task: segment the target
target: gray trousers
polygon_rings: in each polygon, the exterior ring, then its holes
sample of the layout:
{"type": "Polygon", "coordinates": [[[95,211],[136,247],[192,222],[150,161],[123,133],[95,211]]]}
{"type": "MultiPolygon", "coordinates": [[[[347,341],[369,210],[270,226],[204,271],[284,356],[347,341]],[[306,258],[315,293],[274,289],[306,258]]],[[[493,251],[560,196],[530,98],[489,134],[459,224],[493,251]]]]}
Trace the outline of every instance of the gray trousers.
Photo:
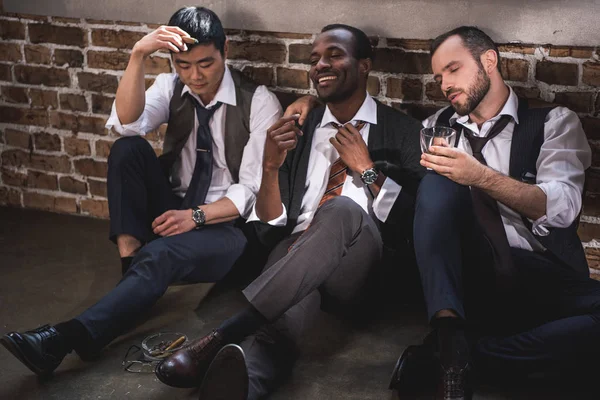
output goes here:
{"type": "Polygon", "coordinates": [[[317,211],[310,227],[304,233],[290,236],[279,243],[270,255],[263,273],[243,291],[249,302],[268,319],[273,322],[245,340],[241,345],[245,352],[250,382],[249,400],[259,399],[266,395],[277,385],[284,374],[290,370],[295,358],[297,344],[323,303],[350,307],[361,298],[370,271],[382,258],[382,240],[375,221],[354,201],[343,196],[329,200],[317,211]]]}

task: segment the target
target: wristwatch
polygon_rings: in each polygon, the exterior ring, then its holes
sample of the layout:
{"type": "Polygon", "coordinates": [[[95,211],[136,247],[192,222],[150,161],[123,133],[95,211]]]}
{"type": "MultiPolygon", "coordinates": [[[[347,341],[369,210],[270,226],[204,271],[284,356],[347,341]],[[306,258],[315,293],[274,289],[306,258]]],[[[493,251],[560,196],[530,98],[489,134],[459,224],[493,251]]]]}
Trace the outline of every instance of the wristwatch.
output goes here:
{"type": "Polygon", "coordinates": [[[365,185],[369,185],[375,183],[377,180],[379,172],[373,167],[363,171],[361,174],[361,179],[365,185]]]}
{"type": "Polygon", "coordinates": [[[192,219],[195,223],[196,225],[196,229],[198,229],[205,224],[206,220],[206,217],[205,212],[199,207],[197,206],[192,208],[192,219]]]}

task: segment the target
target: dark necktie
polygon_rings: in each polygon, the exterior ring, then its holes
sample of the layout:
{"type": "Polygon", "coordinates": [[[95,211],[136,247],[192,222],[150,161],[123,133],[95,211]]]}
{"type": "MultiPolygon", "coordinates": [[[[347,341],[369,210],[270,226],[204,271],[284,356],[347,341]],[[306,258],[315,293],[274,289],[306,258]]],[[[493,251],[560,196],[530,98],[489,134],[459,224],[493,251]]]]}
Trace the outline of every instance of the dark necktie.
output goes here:
{"type": "MultiPolygon", "coordinates": [[[[481,189],[471,187],[471,193],[475,215],[491,245],[494,253],[494,259],[497,282],[498,286],[507,290],[511,285],[511,281],[514,276],[514,267],[510,248],[498,206],[497,201],[481,189]]],[[[498,135],[507,125],[510,121],[511,117],[507,115],[503,115],[493,126],[486,137],[476,137],[468,128],[464,128],[465,135],[471,146],[475,158],[483,164],[487,165],[485,158],[483,156],[482,151],[486,143],[498,135]]]]}
{"type": "Polygon", "coordinates": [[[194,99],[198,124],[196,150],[196,161],[192,177],[181,207],[185,209],[204,204],[211,181],[212,177],[213,158],[212,145],[212,137],[209,125],[210,120],[222,103],[218,102],[209,109],[205,108],[194,99]]]}

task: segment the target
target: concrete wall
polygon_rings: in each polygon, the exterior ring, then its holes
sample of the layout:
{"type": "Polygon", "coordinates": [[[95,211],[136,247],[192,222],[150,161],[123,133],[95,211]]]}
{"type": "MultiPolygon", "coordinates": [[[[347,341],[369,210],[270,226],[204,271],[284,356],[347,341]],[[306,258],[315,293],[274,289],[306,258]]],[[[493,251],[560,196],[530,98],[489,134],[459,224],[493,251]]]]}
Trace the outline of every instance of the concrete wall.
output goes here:
{"type": "Polygon", "coordinates": [[[363,28],[367,33],[384,37],[428,39],[459,25],[470,24],[481,26],[496,42],[551,43],[555,45],[596,46],[600,41],[598,18],[600,14],[600,0],[506,0],[502,1],[478,0],[370,0],[305,0],[301,1],[271,0],[225,0],[203,1],[176,0],[168,2],[161,0],[4,0],[4,9],[8,12],[67,17],[162,23],[166,22],[173,11],[179,7],[191,4],[198,4],[211,8],[221,16],[227,28],[279,32],[314,33],[327,23],[342,22],[363,28]]]}

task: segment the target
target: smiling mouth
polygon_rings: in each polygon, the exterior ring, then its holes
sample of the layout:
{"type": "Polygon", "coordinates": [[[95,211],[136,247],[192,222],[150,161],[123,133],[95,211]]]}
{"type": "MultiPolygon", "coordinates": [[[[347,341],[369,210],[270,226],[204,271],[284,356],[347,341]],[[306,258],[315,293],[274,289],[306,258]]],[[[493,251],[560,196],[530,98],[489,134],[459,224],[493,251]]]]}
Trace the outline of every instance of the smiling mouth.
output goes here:
{"type": "Polygon", "coordinates": [[[325,76],[318,79],[318,83],[321,84],[325,82],[332,81],[332,80],[336,80],[338,78],[335,76],[325,76]]]}

